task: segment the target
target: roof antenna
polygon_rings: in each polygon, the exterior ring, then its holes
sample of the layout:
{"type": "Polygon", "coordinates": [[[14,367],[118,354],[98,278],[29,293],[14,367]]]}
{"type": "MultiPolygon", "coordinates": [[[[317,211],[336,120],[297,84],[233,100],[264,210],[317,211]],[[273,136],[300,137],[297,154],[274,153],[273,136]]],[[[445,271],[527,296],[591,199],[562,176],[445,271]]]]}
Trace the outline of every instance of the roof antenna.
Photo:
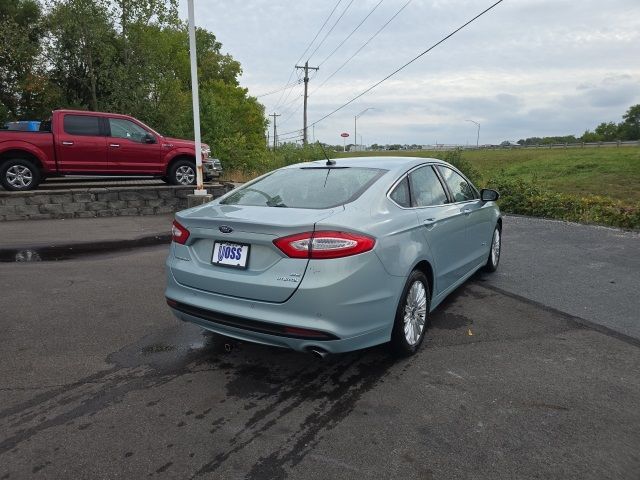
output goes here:
{"type": "Polygon", "coordinates": [[[332,159],[329,159],[329,158],[322,144],[317,140],[318,145],[320,146],[327,161],[326,164],[326,166],[334,166],[336,165],[336,161],[332,159]]]}

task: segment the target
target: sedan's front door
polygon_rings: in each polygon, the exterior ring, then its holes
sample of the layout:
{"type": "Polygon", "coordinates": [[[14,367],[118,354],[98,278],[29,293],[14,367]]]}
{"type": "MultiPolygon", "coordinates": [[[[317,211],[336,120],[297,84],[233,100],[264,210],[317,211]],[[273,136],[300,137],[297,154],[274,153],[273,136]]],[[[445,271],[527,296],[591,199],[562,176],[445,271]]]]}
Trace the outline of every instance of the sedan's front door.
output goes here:
{"type": "Polygon", "coordinates": [[[441,164],[438,168],[452,196],[455,203],[463,213],[466,219],[467,231],[467,245],[464,256],[465,268],[465,274],[487,260],[491,238],[493,233],[493,220],[492,209],[482,202],[477,191],[469,181],[457,172],[441,164]]]}
{"type": "Polygon", "coordinates": [[[164,172],[161,162],[161,148],[156,136],[139,125],[128,119],[108,117],[108,124],[110,133],[107,140],[109,161],[112,172],[130,174],[134,173],[147,174],[159,174],[164,172]]]}

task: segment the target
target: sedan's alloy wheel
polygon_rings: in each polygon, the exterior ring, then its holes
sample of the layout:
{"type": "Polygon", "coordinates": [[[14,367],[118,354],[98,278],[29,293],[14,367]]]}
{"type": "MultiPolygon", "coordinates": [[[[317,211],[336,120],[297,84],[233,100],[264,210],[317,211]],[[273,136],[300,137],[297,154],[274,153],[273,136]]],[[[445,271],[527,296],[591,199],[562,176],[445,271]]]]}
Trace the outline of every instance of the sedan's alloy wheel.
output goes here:
{"type": "Polygon", "coordinates": [[[420,339],[425,326],[427,310],[427,296],[424,284],[418,280],[412,284],[407,294],[404,312],[404,332],[407,343],[412,346],[417,344],[420,339]]]}
{"type": "Polygon", "coordinates": [[[500,231],[497,227],[494,231],[492,242],[491,251],[491,261],[493,266],[496,268],[500,257],[501,241],[500,235],[500,231]]]}

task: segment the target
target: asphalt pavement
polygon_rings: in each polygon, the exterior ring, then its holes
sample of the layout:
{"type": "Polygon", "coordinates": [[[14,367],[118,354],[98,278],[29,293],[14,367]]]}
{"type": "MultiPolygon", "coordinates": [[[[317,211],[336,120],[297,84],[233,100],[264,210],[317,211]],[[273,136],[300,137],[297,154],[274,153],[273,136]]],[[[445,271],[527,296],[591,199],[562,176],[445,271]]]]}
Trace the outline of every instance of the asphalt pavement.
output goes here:
{"type": "MultiPolygon", "coordinates": [[[[538,302],[543,305],[578,317],[590,323],[640,340],[640,302],[636,297],[640,286],[640,232],[519,216],[506,216],[504,220],[504,233],[500,270],[486,279],[491,287],[538,302]]],[[[1,226],[0,245],[0,261],[74,258],[106,249],[113,250],[166,243],[170,240],[171,215],[4,222],[1,226]]]]}
{"type": "Polygon", "coordinates": [[[3,305],[0,374],[0,478],[94,479],[143,478],[275,479],[280,478],[438,478],[511,479],[516,478],[637,479],[640,471],[640,412],[636,406],[640,393],[640,348],[635,344],[585,327],[571,317],[487,287],[482,277],[474,278],[437,309],[424,348],[409,360],[393,360],[382,347],[330,358],[324,363],[309,356],[273,348],[234,342],[230,354],[224,350],[224,341],[171,318],[162,296],[164,246],[130,252],[66,261],[2,265],[3,305]]]}
{"type": "Polygon", "coordinates": [[[490,285],[570,314],[640,340],[640,232],[527,217],[509,216],[505,218],[503,244],[500,269],[487,279],[490,285]]]}
{"type": "MultiPolygon", "coordinates": [[[[98,479],[133,478],[282,479],[372,478],[461,479],[637,479],[640,475],[640,344],[634,337],[594,326],[582,317],[510,291],[505,279],[520,282],[514,245],[550,249],[551,236],[540,242],[516,241],[521,230],[520,240],[536,233],[535,221],[506,219],[504,260],[497,275],[476,275],[436,310],[423,349],[411,359],[395,360],[381,347],[329,358],[324,363],[304,354],[221,339],[172,318],[163,299],[165,245],[54,262],[0,263],[0,379],[0,479],[98,479]]],[[[624,272],[610,249],[589,255],[624,272]]],[[[586,288],[559,275],[557,289],[586,288]]],[[[535,256],[536,270],[549,257],[535,256]]],[[[639,287],[637,272],[626,280],[639,287]]],[[[622,242],[635,240],[618,231],[622,242]]],[[[639,306],[637,294],[626,301],[639,306]]]]}

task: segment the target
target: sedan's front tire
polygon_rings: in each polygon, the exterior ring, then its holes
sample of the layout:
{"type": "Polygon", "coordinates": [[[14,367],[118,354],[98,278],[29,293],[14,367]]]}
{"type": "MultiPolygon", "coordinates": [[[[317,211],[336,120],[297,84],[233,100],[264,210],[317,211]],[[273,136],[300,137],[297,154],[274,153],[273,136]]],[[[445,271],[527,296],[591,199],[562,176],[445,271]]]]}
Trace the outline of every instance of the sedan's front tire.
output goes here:
{"type": "Polygon", "coordinates": [[[491,246],[489,256],[485,265],[483,269],[487,272],[495,272],[497,269],[499,264],[501,249],[501,240],[502,242],[501,230],[499,226],[496,226],[493,233],[491,246]]]}
{"type": "Polygon", "coordinates": [[[409,356],[414,354],[420,346],[424,338],[429,323],[430,295],[429,282],[425,274],[418,270],[414,270],[409,277],[403,291],[397,310],[391,337],[391,346],[393,353],[399,356],[409,356]]]}

